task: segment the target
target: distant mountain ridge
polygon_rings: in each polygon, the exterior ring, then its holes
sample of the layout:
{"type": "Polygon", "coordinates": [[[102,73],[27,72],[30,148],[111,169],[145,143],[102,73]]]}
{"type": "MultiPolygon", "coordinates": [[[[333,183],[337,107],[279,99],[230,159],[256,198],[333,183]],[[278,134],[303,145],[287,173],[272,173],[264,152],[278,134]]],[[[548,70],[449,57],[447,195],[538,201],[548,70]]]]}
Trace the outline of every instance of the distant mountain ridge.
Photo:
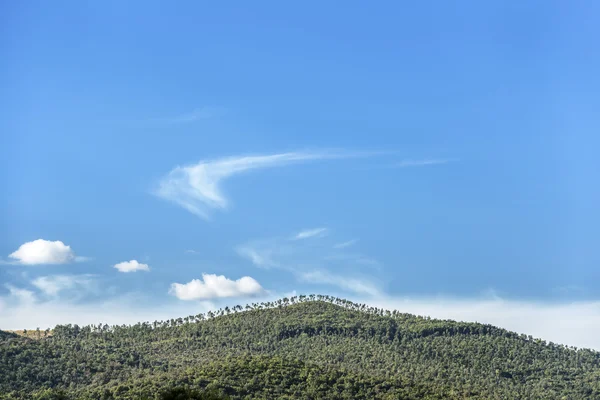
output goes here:
{"type": "Polygon", "coordinates": [[[0,331],[0,399],[60,398],[89,399],[168,399],[167,391],[174,388],[236,399],[321,399],[443,399],[447,398],[516,399],[600,399],[600,352],[558,345],[484,324],[439,320],[375,308],[334,297],[318,295],[302,295],[270,302],[249,304],[183,318],[110,327],[102,324],[80,327],[76,325],[58,325],[48,338],[31,339],[0,331]]]}

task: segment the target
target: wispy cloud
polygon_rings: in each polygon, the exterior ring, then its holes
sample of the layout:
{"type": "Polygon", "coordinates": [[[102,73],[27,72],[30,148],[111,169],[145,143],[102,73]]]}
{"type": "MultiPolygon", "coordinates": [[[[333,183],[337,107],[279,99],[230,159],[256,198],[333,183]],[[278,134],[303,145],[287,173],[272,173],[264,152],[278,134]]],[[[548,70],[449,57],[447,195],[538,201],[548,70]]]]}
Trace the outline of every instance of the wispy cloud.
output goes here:
{"type": "Polygon", "coordinates": [[[459,161],[456,159],[446,158],[448,159],[425,159],[415,160],[409,159],[401,161],[392,165],[392,167],[400,168],[411,167],[415,167],[435,165],[446,164],[452,162],[459,161]]]}
{"type": "Polygon", "coordinates": [[[254,170],[279,167],[286,165],[320,160],[367,156],[369,153],[317,152],[290,152],[270,155],[246,156],[238,156],[201,161],[197,164],[174,168],[160,181],[155,193],[158,196],[174,203],[194,214],[205,219],[209,219],[211,210],[226,210],[230,203],[221,190],[221,185],[224,180],[232,176],[254,170]]]}
{"type": "Polygon", "coordinates": [[[36,299],[34,292],[26,289],[16,287],[7,283],[5,286],[9,291],[9,296],[14,299],[20,304],[29,305],[35,303],[36,299]]]}
{"type": "Polygon", "coordinates": [[[346,290],[348,290],[357,294],[365,294],[371,296],[380,296],[383,294],[376,285],[366,280],[357,278],[351,278],[341,275],[332,273],[326,270],[315,270],[315,271],[300,273],[299,276],[302,281],[318,284],[326,284],[336,286],[346,290]]]}
{"type": "Polygon", "coordinates": [[[354,240],[349,240],[344,242],[338,243],[333,246],[336,249],[343,249],[352,246],[358,242],[358,239],[352,239],[354,240]]]}
{"type": "Polygon", "coordinates": [[[250,260],[254,265],[258,267],[265,268],[277,267],[279,265],[274,261],[272,260],[273,252],[268,246],[263,246],[258,243],[250,244],[239,246],[235,249],[238,254],[243,257],[250,260]]]}
{"type": "Polygon", "coordinates": [[[304,230],[299,232],[292,238],[295,240],[299,240],[311,238],[316,237],[321,237],[326,235],[328,230],[327,229],[322,227],[323,228],[319,228],[304,230]]]}
{"type": "Polygon", "coordinates": [[[86,291],[93,283],[93,276],[85,274],[86,275],[62,275],[42,276],[35,279],[31,282],[32,284],[45,294],[51,296],[57,296],[61,291],[73,289],[78,287],[86,291]]]}
{"type": "Polygon", "coordinates": [[[344,247],[335,249],[334,238],[328,237],[317,241],[307,239],[325,234],[324,227],[300,232],[290,238],[280,237],[251,241],[236,248],[237,253],[248,260],[254,265],[261,268],[276,268],[287,272],[300,282],[324,285],[334,286],[353,293],[367,295],[378,295],[382,292],[373,281],[374,266],[377,271],[380,267],[378,261],[357,252],[349,253],[344,251],[344,247]],[[368,272],[371,277],[366,279],[364,272],[368,272]]]}

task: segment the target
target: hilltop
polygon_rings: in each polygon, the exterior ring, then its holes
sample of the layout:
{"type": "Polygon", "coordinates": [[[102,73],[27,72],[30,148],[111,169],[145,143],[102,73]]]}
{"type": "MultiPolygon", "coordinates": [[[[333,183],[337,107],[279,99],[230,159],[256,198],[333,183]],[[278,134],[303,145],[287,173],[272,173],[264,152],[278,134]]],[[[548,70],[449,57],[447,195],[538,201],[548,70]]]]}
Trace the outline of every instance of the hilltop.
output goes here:
{"type": "Polygon", "coordinates": [[[54,327],[52,336],[35,340],[7,333],[0,333],[0,394],[0,398],[37,399],[61,398],[86,399],[108,399],[171,398],[162,392],[172,388],[196,390],[201,394],[181,398],[287,399],[422,399],[466,398],[497,399],[600,399],[600,352],[554,344],[489,325],[441,320],[373,308],[333,297],[313,295],[230,308],[183,318],[124,326],[95,325],[83,327],[68,325],[54,327]]]}
{"type": "Polygon", "coordinates": [[[42,330],[37,329],[35,330],[28,330],[0,331],[1,332],[14,334],[20,336],[27,337],[33,339],[40,339],[44,337],[46,337],[52,334],[52,332],[50,329],[42,330]]]}

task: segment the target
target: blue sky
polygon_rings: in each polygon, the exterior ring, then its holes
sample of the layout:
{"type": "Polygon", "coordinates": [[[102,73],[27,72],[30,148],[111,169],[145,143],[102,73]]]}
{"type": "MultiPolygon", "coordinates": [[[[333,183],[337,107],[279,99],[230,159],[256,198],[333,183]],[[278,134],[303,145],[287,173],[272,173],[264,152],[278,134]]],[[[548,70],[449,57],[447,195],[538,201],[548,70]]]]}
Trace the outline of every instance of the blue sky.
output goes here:
{"type": "Polygon", "coordinates": [[[583,331],[600,328],[600,188],[598,177],[600,65],[597,18],[600,6],[592,2],[464,2],[458,5],[347,2],[343,4],[260,2],[233,7],[199,2],[53,2],[0,5],[0,48],[4,61],[0,66],[0,185],[0,328],[10,329],[67,322],[132,321],[298,293],[325,293],[436,316],[489,322],[565,343],[600,348],[600,342],[583,331]]]}

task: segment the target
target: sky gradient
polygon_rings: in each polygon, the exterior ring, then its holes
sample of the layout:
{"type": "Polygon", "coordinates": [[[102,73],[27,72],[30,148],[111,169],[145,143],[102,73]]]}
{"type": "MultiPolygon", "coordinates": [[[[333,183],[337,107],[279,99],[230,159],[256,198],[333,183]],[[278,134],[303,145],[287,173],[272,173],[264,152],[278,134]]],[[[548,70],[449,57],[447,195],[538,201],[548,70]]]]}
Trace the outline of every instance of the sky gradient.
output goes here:
{"type": "Polygon", "coordinates": [[[0,329],[47,327],[58,323],[127,322],[195,314],[205,309],[298,293],[324,293],[421,314],[491,323],[558,342],[600,349],[596,333],[600,328],[600,149],[599,6],[595,2],[503,1],[419,4],[347,2],[343,4],[256,2],[233,7],[205,2],[37,2],[0,5],[0,87],[0,329]]]}

